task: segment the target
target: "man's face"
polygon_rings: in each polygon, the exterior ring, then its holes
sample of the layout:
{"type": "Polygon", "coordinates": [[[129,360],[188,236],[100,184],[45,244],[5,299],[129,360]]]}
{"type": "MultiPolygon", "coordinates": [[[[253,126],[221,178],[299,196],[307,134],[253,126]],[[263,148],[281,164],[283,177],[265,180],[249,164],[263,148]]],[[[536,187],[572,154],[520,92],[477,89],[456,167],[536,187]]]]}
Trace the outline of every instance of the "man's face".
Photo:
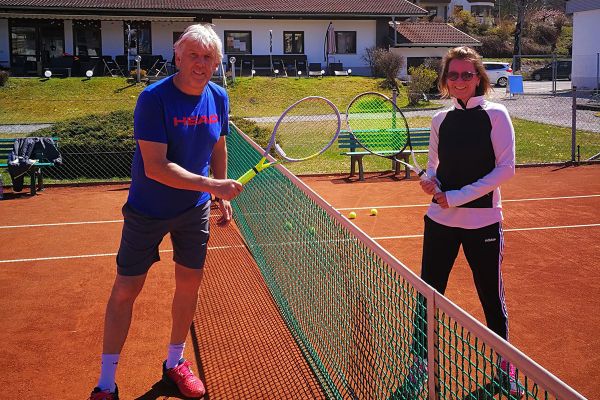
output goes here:
{"type": "Polygon", "coordinates": [[[218,65],[218,61],[212,49],[194,41],[185,41],[176,54],[176,64],[179,70],[179,83],[184,87],[180,88],[185,92],[200,94],[210,79],[218,65]]]}

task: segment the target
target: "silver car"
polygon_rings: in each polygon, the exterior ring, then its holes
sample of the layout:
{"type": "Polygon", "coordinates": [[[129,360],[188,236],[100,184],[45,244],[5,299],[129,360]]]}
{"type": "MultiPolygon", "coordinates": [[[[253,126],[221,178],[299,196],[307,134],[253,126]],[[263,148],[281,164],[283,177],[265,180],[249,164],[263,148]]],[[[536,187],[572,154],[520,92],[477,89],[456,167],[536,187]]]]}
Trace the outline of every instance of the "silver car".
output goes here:
{"type": "Polygon", "coordinates": [[[505,62],[483,62],[485,69],[491,83],[502,87],[506,87],[508,83],[508,76],[512,76],[512,69],[510,64],[505,62]]]}

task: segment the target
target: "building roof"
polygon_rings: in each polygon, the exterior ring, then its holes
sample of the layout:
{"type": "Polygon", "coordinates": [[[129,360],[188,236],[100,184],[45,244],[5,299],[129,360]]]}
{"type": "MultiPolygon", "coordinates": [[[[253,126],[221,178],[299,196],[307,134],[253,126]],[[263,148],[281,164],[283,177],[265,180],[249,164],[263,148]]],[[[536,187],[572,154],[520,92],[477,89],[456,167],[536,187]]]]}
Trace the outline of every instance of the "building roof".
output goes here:
{"type": "MultiPolygon", "coordinates": [[[[450,25],[445,23],[425,22],[396,22],[397,40],[396,47],[444,47],[461,45],[480,46],[481,42],[467,34],[450,25]]],[[[393,27],[393,21],[389,24],[393,27]]]]}
{"type": "Polygon", "coordinates": [[[596,10],[600,9],[600,0],[569,0],[566,4],[566,14],[572,14],[576,12],[580,12],[596,10]]]}
{"type": "Polygon", "coordinates": [[[76,11],[83,12],[92,11],[105,13],[110,12],[164,12],[185,14],[198,13],[214,15],[289,16],[305,16],[354,17],[367,16],[372,17],[426,15],[426,11],[406,0],[380,0],[376,1],[354,0],[305,0],[301,1],[247,0],[242,1],[238,0],[0,0],[0,11],[28,10],[38,12],[42,11],[54,13],[61,11],[71,12],[76,11]]]}
{"type": "Polygon", "coordinates": [[[431,5],[448,4],[452,1],[450,0],[420,0],[415,3],[418,3],[420,5],[431,5]]]}

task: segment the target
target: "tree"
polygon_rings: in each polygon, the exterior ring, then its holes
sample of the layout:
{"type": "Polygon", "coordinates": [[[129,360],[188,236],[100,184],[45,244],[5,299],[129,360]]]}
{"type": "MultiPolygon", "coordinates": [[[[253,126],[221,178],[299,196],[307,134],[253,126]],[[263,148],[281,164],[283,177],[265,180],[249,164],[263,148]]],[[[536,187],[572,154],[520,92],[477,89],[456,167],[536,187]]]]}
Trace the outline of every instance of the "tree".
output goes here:
{"type": "Polygon", "coordinates": [[[416,105],[419,101],[423,99],[423,95],[428,92],[436,80],[438,76],[436,71],[423,65],[420,65],[416,67],[410,67],[409,70],[411,77],[408,87],[408,95],[409,105],[416,105]]]}

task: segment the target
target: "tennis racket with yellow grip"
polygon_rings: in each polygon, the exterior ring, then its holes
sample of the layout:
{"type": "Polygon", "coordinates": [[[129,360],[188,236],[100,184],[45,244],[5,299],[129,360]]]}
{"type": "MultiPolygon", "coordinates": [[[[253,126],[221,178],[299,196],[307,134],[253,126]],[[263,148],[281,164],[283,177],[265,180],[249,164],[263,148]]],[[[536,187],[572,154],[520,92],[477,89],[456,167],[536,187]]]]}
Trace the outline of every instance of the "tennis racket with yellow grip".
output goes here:
{"type": "Polygon", "coordinates": [[[279,163],[289,163],[305,161],[320,155],[333,145],[339,134],[341,126],[341,117],[337,108],[332,102],[325,98],[317,96],[310,96],[297,101],[286,109],[276,121],[271,137],[260,161],[237,180],[243,185],[247,183],[258,174],[264,170],[279,163]]]}

